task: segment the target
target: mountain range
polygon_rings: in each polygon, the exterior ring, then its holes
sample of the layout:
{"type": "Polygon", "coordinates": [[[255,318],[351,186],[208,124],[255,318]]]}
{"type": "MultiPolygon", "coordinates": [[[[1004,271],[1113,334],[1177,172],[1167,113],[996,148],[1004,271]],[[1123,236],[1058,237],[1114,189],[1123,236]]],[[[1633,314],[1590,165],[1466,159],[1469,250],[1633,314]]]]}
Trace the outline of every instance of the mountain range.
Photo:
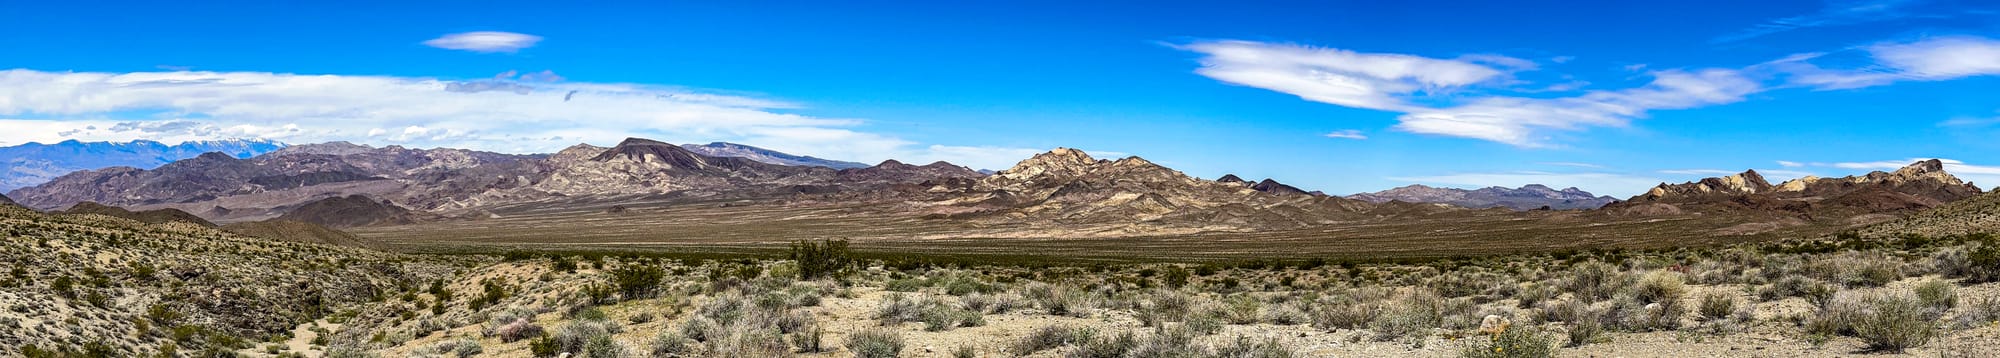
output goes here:
{"type": "Polygon", "coordinates": [[[69,140],[52,144],[30,143],[0,148],[0,176],[0,192],[37,185],[71,172],[112,167],[130,167],[140,169],[151,169],[165,164],[211,152],[218,152],[237,158],[246,158],[281,149],[286,145],[272,140],[237,140],[193,141],[172,145],[146,140],[127,142],[85,142],[69,140]]]}
{"type": "MultiPolygon", "coordinates": [[[[561,232],[572,236],[613,228],[589,218],[612,214],[633,222],[685,223],[696,215],[713,230],[777,230],[766,237],[811,236],[837,229],[845,234],[908,237],[1106,237],[1285,232],[1289,235],[1409,235],[1445,225],[1513,225],[1580,230],[1617,225],[1664,225],[1728,235],[1752,235],[1779,231],[1826,232],[1885,221],[1982,194],[1981,190],[1944,172],[1941,161],[1922,161],[1900,170],[1840,178],[1805,178],[1773,185],[1754,172],[1657,187],[1625,201],[1570,188],[1559,190],[1539,185],[1471,190],[1412,186],[1342,197],[1307,191],[1270,179],[1253,182],[1231,175],[1212,180],[1196,178],[1138,157],[1102,160],[1076,149],[1057,148],[991,174],[944,162],[914,165],[891,160],[865,167],[773,164],[772,158],[807,158],[731,144],[686,146],[632,137],[609,148],[580,144],[552,154],[516,155],[443,148],[372,147],[339,142],[291,146],[245,159],[214,152],[148,169],[120,167],[81,171],[8,193],[23,206],[52,211],[89,203],[142,211],[172,209],[218,223],[297,222],[336,228],[397,227],[456,227],[477,232],[459,236],[516,235],[526,231],[500,232],[508,221],[544,228],[595,222],[561,232]],[[702,154],[715,148],[733,148],[721,156],[702,154]]],[[[1607,231],[1573,235],[1630,235],[1607,231]]]]}
{"type": "Polygon", "coordinates": [[[1551,209],[1555,210],[1594,209],[1619,200],[1608,196],[1598,196],[1574,187],[1558,190],[1539,184],[1529,184],[1519,188],[1491,187],[1472,190],[1453,188],[1441,188],[1422,185],[1411,185],[1372,193],[1350,194],[1347,198],[1375,203],[1398,201],[1417,203],[1441,203],[1470,208],[1484,208],[1501,207],[1517,210],[1551,209]]]}

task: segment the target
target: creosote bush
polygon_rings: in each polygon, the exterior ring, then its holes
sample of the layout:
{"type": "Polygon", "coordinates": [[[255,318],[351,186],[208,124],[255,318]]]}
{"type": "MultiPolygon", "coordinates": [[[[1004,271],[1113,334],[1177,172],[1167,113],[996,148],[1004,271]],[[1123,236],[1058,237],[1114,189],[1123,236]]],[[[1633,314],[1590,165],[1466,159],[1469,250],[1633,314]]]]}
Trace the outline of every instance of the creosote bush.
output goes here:
{"type": "Polygon", "coordinates": [[[894,358],[899,356],[904,347],[904,338],[897,331],[881,328],[871,328],[852,333],[848,336],[845,343],[848,350],[854,353],[855,357],[862,358],[894,358]]]}

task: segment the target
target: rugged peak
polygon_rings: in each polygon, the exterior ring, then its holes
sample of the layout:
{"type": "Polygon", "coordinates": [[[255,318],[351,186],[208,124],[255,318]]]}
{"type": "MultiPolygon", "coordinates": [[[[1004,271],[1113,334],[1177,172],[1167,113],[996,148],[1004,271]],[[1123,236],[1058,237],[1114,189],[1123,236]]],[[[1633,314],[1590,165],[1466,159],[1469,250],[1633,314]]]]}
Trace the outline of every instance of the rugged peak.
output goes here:
{"type": "Polygon", "coordinates": [[[1036,155],[1028,160],[1032,161],[1039,160],[1044,163],[1057,164],[1090,165],[1098,161],[1083,151],[1075,149],[1062,147],[1059,147],[1048,152],[1036,155]]]}
{"type": "Polygon", "coordinates": [[[666,161],[677,167],[699,167],[700,161],[697,155],[681,147],[663,142],[640,138],[628,138],[591,159],[595,161],[609,161],[623,159],[638,162],[666,161]]]}
{"type": "Polygon", "coordinates": [[[1901,176],[1919,176],[1924,174],[1940,172],[1944,172],[1944,163],[1938,159],[1928,159],[1930,160],[1919,161],[1899,169],[1892,173],[1901,176]]]}
{"type": "Polygon", "coordinates": [[[1239,177],[1233,174],[1226,174],[1215,181],[1222,183],[1245,183],[1248,182],[1239,177]]]}
{"type": "Polygon", "coordinates": [[[581,161],[589,159],[605,152],[608,148],[585,144],[578,144],[566,148],[556,153],[549,158],[554,161],[567,162],[581,161]]]}
{"type": "Polygon", "coordinates": [[[1077,175],[1085,172],[1087,168],[1099,162],[1082,151],[1069,148],[1057,148],[1050,151],[1036,155],[1020,162],[1012,168],[1002,171],[999,175],[1003,177],[1018,179],[1023,179],[1047,174],[1069,176],[1077,175]]]}
{"type": "Polygon", "coordinates": [[[1545,191],[1549,191],[1553,192],[1557,190],[1542,184],[1527,184],[1527,185],[1520,187],[1520,189],[1529,190],[1545,191]]]}
{"type": "Polygon", "coordinates": [[[1112,165],[1121,166],[1126,166],[1130,167],[1139,166],[1156,166],[1158,165],[1141,157],[1131,156],[1114,161],[1112,165]]]}

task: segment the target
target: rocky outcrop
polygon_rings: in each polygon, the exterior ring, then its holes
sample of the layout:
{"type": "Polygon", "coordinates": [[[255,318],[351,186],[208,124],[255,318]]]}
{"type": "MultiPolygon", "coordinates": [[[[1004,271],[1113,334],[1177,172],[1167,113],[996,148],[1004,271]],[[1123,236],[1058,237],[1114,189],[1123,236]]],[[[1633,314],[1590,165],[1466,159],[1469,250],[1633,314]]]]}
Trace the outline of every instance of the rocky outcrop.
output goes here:
{"type": "Polygon", "coordinates": [[[1231,177],[1216,181],[1198,179],[1134,156],[1111,161],[1097,159],[1080,150],[1059,148],[1033,156],[960,190],[955,190],[929,210],[953,217],[964,217],[979,221],[1047,226],[1066,226],[1070,233],[1087,234],[1092,231],[1148,231],[1201,230],[1235,231],[1298,228],[1365,216],[1366,203],[1311,194],[1269,179],[1253,185],[1231,177]]]}
{"type": "Polygon", "coordinates": [[[1574,187],[1558,190],[1539,184],[1530,184],[1518,188],[1490,187],[1472,190],[1452,188],[1440,188],[1421,185],[1411,185],[1378,192],[1351,195],[1347,198],[1376,203],[1395,201],[1444,204],[1477,209],[1501,207],[1517,210],[1531,210],[1547,207],[1555,210],[1594,209],[1618,200],[1607,196],[1598,196],[1574,187]]]}
{"type": "Polygon", "coordinates": [[[1632,206],[1644,204],[1665,204],[1688,210],[1714,212],[1741,211],[1778,214],[1816,219],[1848,218],[1860,215],[1909,213],[1941,206],[1948,203],[1980,195],[1981,189],[1946,172],[1940,160],[1926,160],[1917,162],[1892,172],[1877,171],[1863,175],[1834,178],[1807,177],[1772,185],[1753,170],[1727,177],[1711,178],[1680,184],[1662,184],[1646,193],[1613,206],[1632,206]]]}

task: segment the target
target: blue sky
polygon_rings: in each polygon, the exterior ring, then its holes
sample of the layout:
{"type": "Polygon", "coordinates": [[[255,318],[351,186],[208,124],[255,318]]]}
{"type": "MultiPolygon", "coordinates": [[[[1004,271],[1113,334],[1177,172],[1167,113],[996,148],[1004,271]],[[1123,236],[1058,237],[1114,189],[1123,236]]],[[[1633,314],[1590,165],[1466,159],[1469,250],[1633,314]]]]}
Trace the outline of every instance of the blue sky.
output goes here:
{"type": "Polygon", "coordinates": [[[2000,180],[2000,82],[2000,7],[1989,2],[1914,0],[1503,4],[1491,2],[1248,2],[1232,4],[1153,2],[633,2],[580,6],[542,2],[489,2],[429,5],[250,1],[201,4],[0,2],[0,132],[0,142],[261,137],[297,143],[329,140],[544,153],[582,142],[606,146],[630,135],[682,142],[733,141],[814,156],[869,162],[943,160],[997,170],[1036,152],[1066,145],[1106,156],[1139,155],[1197,176],[1268,177],[1333,194],[1372,191],[1413,183],[1462,187],[1543,183],[1626,197],[1660,181],[1681,181],[1755,168],[1776,179],[1889,169],[1917,158],[1951,158],[1954,172],[1990,187],[2000,180]]]}

